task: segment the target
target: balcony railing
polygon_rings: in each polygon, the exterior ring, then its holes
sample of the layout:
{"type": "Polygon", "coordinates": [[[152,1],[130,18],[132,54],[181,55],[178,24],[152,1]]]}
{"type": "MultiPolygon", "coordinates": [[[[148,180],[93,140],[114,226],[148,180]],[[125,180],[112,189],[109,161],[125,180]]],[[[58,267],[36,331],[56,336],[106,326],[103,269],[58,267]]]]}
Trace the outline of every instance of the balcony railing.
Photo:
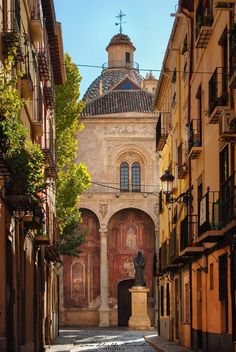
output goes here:
{"type": "Polygon", "coordinates": [[[178,177],[179,179],[183,179],[188,173],[188,155],[187,142],[181,142],[179,146],[178,147],[178,177]]]}
{"type": "Polygon", "coordinates": [[[32,211],[34,206],[34,203],[32,197],[26,194],[26,191],[24,185],[22,181],[10,180],[12,181],[8,181],[5,187],[4,192],[3,198],[9,209],[13,211],[32,211]]]}
{"type": "Polygon", "coordinates": [[[50,78],[50,57],[49,52],[48,39],[46,31],[44,30],[43,42],[39,44],[37,55],[38,61],[39,71],[40,79],[43,81],[48,81],[50,78]]]}
{"type": "Polygon", "coordinates": [[[175,264],[178,260],[178,242],[177,233],[177,229],[176,226],[170,234],[169,249],[169,255],[170,265],[171,265],[175,264]]]}
{"type": "Polygon", "coordinates": [[[203,242],[216,242],[221,234],[221,231],[219,231],[221,228],[221,214],[220,197],[218,191],[212,191],[208,190],[206,194],[199,200],[198,205],[198,215],[199,213],[198,222],[198,238],[203,242]]]}
{"type": "Polygon", "coordinates": [[[203,248],[197,245],[198,227],[198,216],[194,215],[186,215],[184,219],[181,221],[180,226],[180,256],[184,255],[185,256],[192,256],[196,254],[199,254],[203,249],[203,248]]]}
{"type": "Polygon", "coordinates": [[[160,114],[158,120],[156,127],[156,150],[159,151],[163,150],[165,144],[168,136],[168,130],[167,128],[168,124],[166,120],[167,118],[166,114],[160,114]]]}
{"type": "Polygon", "coordinates": [[[229,110],[228,103],[228,80],[227,69],[223,67],[217,67],[214,72],[209,82],[209,108],[208,106],[209,122],[212,123],[218,123],[220,114],[228,108],[229,110]]]}
{"type": "Polygon", "coordinates": [[[22,43],[21,38],[21,30],[20,9],[20,5],[18,0],[15,0],[15,10],[13,11],[8,11],[7,16],[7,20],[5,25],[3,29],[3,37],[4,49],[5,55],[12,54],[14,51],[14,56],[16,62],[25,60],[24,59],[24,55],[22,43]]]}
{"type": "Polygon", "coordinates": [[[201,125],[201,121],[198,119],[192,119],[189,126],[189,157],[192,159],[197,159],[199,156],[202,150],[202,144],[201,125]]]}
{"type": "Polygon", "coordinates": [[[210,15],[205,15],[197,14],[196,19],[196,47],[199,48],[206,48],[207,45],[210,39],[212,32],[213,17],[210,15]]]}
{"type": "Polygon", "coordinates": [[[230,177],[221,184],[220,189],[220,199],[221,201],[220,206],[221,218],[222,226],[226,226],[230,222],[235,219],[236,219],[236,192],[235,177],[235,173],[233,173],[230,177]]]}
{"type": "Polygon", "coordinates": [[[46,175],[49,177],[55,177],[57,172],[56,171],[56,166],[55,145],[55,138],[53,132],[52,124],[50,120],[51,119],[47,119],[45,125],[45,130],[43,134],[42,143],[42,150],[44,154],[45,160],[45,167],[46,175]]]}
{"type": "Polygon", "coordinates": [[[105,63],[102,66],[103,70],[113,68],[132,68],[136,70],[139,70],[139,64],[137,62],[133,62],[127,63],[125,61],[119,60],[112,60],[112,61],[105,63]]]}
{"type": "Polygon", "coordinates": [[[229,82],[229,87],[235,89],[236,87],[236,24],[234,24],[231,30],[230,39],[231,46],[230,49],[230,65],[229,82]]]}
{"type": "Polygon", "coordinates": [[[46,107],[52,110],[55,108],[55,98],[53,86],[49,83],[43,87],[43,90],[44,100],[46,107]]]}

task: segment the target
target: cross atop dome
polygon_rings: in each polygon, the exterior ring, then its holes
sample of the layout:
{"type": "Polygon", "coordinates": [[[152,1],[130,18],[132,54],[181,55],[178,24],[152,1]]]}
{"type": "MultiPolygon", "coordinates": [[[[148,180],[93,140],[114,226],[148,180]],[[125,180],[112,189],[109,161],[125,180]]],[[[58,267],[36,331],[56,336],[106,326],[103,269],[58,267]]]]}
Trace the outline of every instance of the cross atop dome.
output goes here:
{"type": "Polygon", "coordinates": [[[119,20],[120,21],[115,23],[116,27],[118,25],[120,26],[120,30],[119,33],[122,34],[122,24],[123,24],[127,23],[122,21],[123,17],[124,17],[127,15],[125,14],[120,10],[120,12],[118,16],[115,17],[119,19],[119,20]]]}

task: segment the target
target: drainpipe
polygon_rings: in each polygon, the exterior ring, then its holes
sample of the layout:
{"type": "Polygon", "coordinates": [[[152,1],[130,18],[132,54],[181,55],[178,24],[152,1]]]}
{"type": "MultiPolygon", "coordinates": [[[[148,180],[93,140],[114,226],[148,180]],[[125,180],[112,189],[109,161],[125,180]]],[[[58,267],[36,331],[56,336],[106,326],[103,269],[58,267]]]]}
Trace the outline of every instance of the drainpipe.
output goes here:
{"type": "MultiPolygon", "coordinates": [[[[181,6],[180,10],[180,14],[181,13],[189,20],[190,28],[190,43],[189,48],[190,46],[189,65],[189,70],[188,89],[188,124],[190,124],[191,116],[191,81],[193,70],[193,60],[194,30],[193,26],[194,24],[193,19],[181,6]]],[[[190,262],[189,267],[189,271],[190,293],[190,332],[191,348],[193,348],[193,339],[192,318],[192,265],[190,262]]],[[[191,191],[192,187],[192,183],[191,164],[191,160],[189,157],[188,161],[189,179],[189,188],[191,191]]],[[[190,218],[192,211],[190,207],[190,209],[190,218]]]]}

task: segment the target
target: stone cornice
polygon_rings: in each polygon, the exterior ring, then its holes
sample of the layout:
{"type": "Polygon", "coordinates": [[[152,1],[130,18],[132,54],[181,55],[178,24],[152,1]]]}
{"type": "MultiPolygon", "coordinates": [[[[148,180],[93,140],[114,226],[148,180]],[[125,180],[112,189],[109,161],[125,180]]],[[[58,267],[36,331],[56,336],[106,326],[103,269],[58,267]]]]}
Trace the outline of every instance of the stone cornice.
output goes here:
{"type": "Polygon", "coordinates": [[[79,116],[79,121],[83,121],[84,120],[88,121],[101,120],[111,120],[111,122],[115,120],[152,120],[156,122],[157,120],[157,113],[132,113],[128,112],[130,113],[109,114],[102,115],[84,116],[79,116]]]}

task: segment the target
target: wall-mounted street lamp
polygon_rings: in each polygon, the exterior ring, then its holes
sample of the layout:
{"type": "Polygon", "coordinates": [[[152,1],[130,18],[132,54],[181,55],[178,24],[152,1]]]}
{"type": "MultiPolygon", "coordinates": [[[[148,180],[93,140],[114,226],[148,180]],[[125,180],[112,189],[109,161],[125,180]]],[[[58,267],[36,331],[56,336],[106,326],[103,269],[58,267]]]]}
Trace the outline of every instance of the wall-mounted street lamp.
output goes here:
{"type": "Polygon", "coordinates": [[[186,205],[191,205],[193,200],[193,197],[189,189],[187,191],[180,194],[177,198],[173,197],[172,192],[173,194],[173,185],[174,177],[169,170],[165,170],[164,174],[160,177],[160,178],[162,182],[162,186],[163,192],[166,196],[166,203],[173,203],[177,202],[179,203],[183,203],[186,205]]]}

